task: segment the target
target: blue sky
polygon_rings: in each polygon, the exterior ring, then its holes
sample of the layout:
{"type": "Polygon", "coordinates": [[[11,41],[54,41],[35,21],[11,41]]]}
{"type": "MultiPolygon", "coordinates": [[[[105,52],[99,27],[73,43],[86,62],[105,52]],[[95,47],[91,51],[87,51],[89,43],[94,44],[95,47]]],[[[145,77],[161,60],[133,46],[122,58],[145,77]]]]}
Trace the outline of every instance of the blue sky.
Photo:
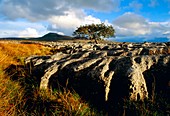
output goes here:
{"type": "Polygon", "coordinates": [[[0,0],[0,37],[38,37],[43,35],[49,32],[55,32],[60,34],[71,35],[75,29],[81,25],[104,22],[105,24],[113,26],[116,32],[116,38],[111,38],[111,40],[118,41],[130,41],[134,42],[143,41],[170,41],[170,0],[71,0],[37,0],[0,0]]]}

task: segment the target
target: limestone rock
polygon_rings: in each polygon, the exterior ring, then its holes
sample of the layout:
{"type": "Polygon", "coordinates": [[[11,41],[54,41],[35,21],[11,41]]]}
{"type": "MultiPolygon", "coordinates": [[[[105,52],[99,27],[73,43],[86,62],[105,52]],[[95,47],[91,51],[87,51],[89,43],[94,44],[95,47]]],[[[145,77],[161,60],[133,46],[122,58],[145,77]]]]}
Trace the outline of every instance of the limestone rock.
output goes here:
{"type": "Polygon", "coordinates": [[[76,43],[62,44],[56,43],[53,47],[58,46],[57,49],[59,49],[60,44],[62,49],[65,48],[64,51],[60,50],[56,54],[49,56],[32,56],[26,59],[25,62],[27,65],[31,63],[33,75],[34,74],[40,77],[40,89],[54,88],[58,87],[57,82],[63,86],[68,80],[68,87],[73,89],[81,95],[85,96],[89,99],[93,99],[103,101],[115,102],[115,101],[126,97],[132,100],[144,99],[150,97],[152,94],[152,86],[154,83],[156,87],[156,91],[161,91],[166,92],[170,89],[168,85],[170,81],[169,74],[170,76],[170,48],[169,44],[164,43],[160,44],[156,43],[125,43],[101,44],[97,44],[97,45],[89,43],[76,43]],[[69,48],[70,52],[66,52],[69,48]],[[155,84],[153,80],[156,80],[155,84]]]}

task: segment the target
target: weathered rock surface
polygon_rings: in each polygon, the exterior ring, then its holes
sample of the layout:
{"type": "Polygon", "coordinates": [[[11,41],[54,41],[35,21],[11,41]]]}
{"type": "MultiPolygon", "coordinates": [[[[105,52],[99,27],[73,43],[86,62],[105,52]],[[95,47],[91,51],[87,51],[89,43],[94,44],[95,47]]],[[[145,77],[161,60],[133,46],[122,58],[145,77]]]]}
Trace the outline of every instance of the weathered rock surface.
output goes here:
{"type": "Polygon", "coordinates": [[[94,99],[98,102],[103,102],[107,101],[111,103],[116,102],[123,98],[128,98],[133,100],[144,99],[152,96],[153,91],[158,93],[158,94],[162,93],[169,94],[170,86],[169,87],[170,79],[170,43],[115,43],[105,44],[79,43],[54,43],[52,44],[48,44],[48,46],[53,47],[55,54],[50,56],[32,56],[26,59],[24,63],[31,65],[33,74],[40,78],[40,89],[54,88],[58,87],[58,84],[64,85],[68,82],[67,87],[74,89],[78,93],[88,99],[94,99]]]}

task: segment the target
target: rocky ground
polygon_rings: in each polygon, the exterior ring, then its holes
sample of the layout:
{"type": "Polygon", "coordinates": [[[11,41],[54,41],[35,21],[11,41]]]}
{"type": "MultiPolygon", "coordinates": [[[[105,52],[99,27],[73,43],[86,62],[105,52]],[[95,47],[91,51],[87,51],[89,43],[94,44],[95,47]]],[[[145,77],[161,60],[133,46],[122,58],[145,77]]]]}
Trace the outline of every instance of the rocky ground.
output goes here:
{"type": "Polygon", "coordinates": [[[81,42],[49,42],[47,43],[38,43],[50,47],[52,47],[54,55],[48,56],[29,56],[25,61],[26,65],[30,65],[33,73],[40,81],[40,89],[46,89],[50,88],[54,89],[58,87],[58,84],[74,90],[86,99],[94,104],[104,106],[104,104],[115,104],[125,98],[132,100],[143,100],[146,98],[152,98],[156,94],[161,94],[168,98],[170,94],[170,42],[164,43],[122,43],[110,42],[98,44],[81,42]]]}

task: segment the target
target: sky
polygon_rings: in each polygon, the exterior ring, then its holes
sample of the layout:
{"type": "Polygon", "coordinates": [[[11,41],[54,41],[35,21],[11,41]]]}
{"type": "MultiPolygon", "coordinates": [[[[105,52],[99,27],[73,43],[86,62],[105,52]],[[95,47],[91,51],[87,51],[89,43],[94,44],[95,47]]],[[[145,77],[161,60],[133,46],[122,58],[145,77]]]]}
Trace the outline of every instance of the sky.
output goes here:
{"type": "Polygon", "coordinates": [[[116,38],[110,38],[110,40],[117,41],[129,41],[133,42],[148,41],[159,42],[166,41],[170,41],[170,0],[0,0],[0,38],[5,37],[39,37],[50,32],[54,32],[60,34],[67,35],[71,36],[74,30],[81,25],[92,24],[104,23],[107,25],[112,25],[115,30],[116,38]]]}

